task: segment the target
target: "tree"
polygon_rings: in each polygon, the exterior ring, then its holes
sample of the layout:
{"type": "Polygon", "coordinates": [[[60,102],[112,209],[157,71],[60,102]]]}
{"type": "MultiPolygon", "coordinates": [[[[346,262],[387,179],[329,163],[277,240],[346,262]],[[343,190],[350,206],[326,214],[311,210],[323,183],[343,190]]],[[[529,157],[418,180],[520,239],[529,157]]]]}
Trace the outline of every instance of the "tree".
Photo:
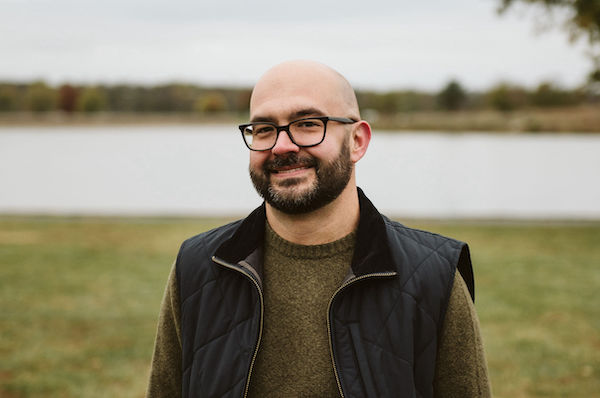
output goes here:
{"type": "Polygon", "coordinates": [[[57,102],[57,94],[55,90],[42,81],[32,83],[27,87],[26,98],[27,109],[33,112],[40,113],[54,110],[57,102]]]}
{"type": "Polygon", "coordinates": [[[453,80],[452,79],[438,95],[438,103],[441,108],[447,110],[458,110],[462,108],[467,98],[465,91],[457,81],[453,80]]]}
{"type": "Polygon", "coordinates": [[[248,89],[240,89],[236,91],[235,99],[233,103],[235,107],[234,110],[238,112],[246,112],[250,101],[252,90],[248,89]]]}
{"type": "Polygon", "coordinates": [[[570,106],[580,103],[582,99],[577,92],[562,89],[550,82],[542,82],[531,95],[531,100],[534,105],[541,107],[547,107],[570,106]]]}
{"type": "Polygon", "coordinates": [[[87,113],[91,113],[106,110],[107,104],[107,99],[105,94],[103,90],[99,87],[86,87],[83,91],[77,100],[77,109],[87,113]]]}
{"type": "Polygon", "coordinates": [[[223,112],[228,109],[228,105],[226,97],[221,93],[217,91],[212,91],[206,93],[195,100],[194,108],[197,112],[205,114],[213,114],[223,112]]]}
{"type": "Polygon", "coordinates": [[[562,9],[567,11],[567,16],[566,25],[571,41],[575,40],[583,35],[587,37],[590,47],[590,54],[593,64],[593,69],[588,78],[593,81],[600,81],[600,0],[500,0],[499,12],[505,12],[513,3],[518,2],[543,6],[549,13],[554,9],[562,9]]]}
{"type": "Polygon", "coordinates": [[[528,102],[528,94],[525,89],[509,83],[501,83],[491,88],[487,93],[487,98],[490,105],[494,108],[503,112],[507,112],[527,106],[528,102]]]}
{"type": "Polygon", "coordinates": [[[59,88],[58,95],[58,108],[63,111],[68,113],[72,113],[76,108],[77,96],[77,90],[72,86],[68,84],[64,84],[59,88]]]}
{"type": "Polygon", "coordinates": [[[14,85],[4,84],[0,84],[0,112],[15,111],[18,107],[19,97],[19,93],[14,85]]]}

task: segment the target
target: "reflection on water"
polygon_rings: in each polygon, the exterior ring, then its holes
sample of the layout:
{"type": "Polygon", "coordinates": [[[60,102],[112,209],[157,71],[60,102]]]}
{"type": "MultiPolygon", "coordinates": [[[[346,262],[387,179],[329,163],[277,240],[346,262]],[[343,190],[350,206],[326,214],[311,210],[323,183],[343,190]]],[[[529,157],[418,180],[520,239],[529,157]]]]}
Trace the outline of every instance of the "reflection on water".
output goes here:
{"type": "MultiPolygon", "coordinates": [[[[0,213],[161,214],[243,215],[260,203],[247,175],[248,153],[235,126],[141,126],[0,128],[0,213]]],[[[392,215],[415,217],[500,217],[600,219],[600,185],[597,181],[600,170],[600,135],[503,135],[499,134],[375,133],[367,154],[357,165],[358,183],[382,211],[392,215]]]]}

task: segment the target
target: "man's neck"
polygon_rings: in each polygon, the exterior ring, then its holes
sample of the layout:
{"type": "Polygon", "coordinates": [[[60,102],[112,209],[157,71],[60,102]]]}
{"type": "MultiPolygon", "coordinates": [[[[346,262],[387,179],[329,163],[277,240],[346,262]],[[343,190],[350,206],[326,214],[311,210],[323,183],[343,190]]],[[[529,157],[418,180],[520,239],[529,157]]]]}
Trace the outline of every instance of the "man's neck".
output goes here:
{"type": "Polygon", "coordinates": [[[281,237],[291,242],[306,245],[312,245],[328,243],[339,239],[347,235],[356,229],[359,219],[359,205],[356,187],[349,183],[342,193],[332,202],[325,206],[312,212],[303,214],[287,214],[280,211],[267,204],[266,207],[267,219],[272,229],[281,237]]]}

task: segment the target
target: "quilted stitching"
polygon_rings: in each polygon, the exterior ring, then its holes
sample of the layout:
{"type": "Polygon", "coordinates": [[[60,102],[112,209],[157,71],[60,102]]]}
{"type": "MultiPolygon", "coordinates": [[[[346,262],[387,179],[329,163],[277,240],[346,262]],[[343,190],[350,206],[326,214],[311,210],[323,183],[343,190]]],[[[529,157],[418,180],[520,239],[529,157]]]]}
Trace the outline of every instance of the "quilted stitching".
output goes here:
{"type": "Polygon", "coordinates": [[[207,346],[215,342],[219,339],[225,336],[226,336],[233,331],[248,322],[252,320],[252,317],[246,319],[235,323],[230,329],[228,329],[219,335],[212,338],[206,341],[201,345],[193,349],[193,355],[207,346]]]}
{"type": "MultiPolygon", "coordinates": [[[[350,290],[341,294],[345,295],[359,294],[353,298],[346,297],[346,303],[355,302],[364,303],[370,299],[375,300],[367,308],[377,307],[382,314],[373,314],[366,319],[361,317],[366,308],[358,308],[349,314],[351,320],[340,319],[341,311],[336,315],[337,335],[350,324],[360,319],[363,325],[369,324],[365,334],[360,333],[360,340],[371,359],[384,354],[417,368],[430,361],[429,356],[435,353],[437,330],[444,310],[436,305],[438,301],[445,303],[444,297],[453,280],[453,269],[460,253],[462,243],[436,234],[407,228],[396,222],[385,220],[386,228],[391,235],[390,240],[399,245],[395,250],[400,250],[393,255],[401,261],[410,262],[396,265],[406,267],[395,281],[385,280],[373,280],[369,282],[384,284],[388,290],[386,296],[377,296],[368,292],[369,288],[365,279],[348,289],[358,289],[354,293],[350,290]],[[399,306],[413,308],[414,314],[419,314],[415,328],[423,328],[425,333],[415,337],[414,341],[401,343],[395,348],[390,345],[393,331],[398,329],[392,322],[412,322],[403,315],[403,309],[399,306]],[[426,275],[438,275],[438,269],[444,270],[443,277],[434,280],[438,287],[439,297],[425,297],[417,290],[423,281],[428,280],[426,275]],[[396,349],[408,349],[404,354],[396,349]]],[[[345,381],[352,376],[353,365],[345,363],[340,366],[345,381]]],[[[415,375],[416,388],[426,388],[427,381],[420,376],[415,375]]],[[[352,392],[363,387],[354,381],[351,385],[352,392]]],[[[373,372],[385,371],[373,362],[373,372]]],[[[340,311],[344,298],[340,297],[336,308],[340,311]]],[[[372,289],[383,289],[383,284],[378,288],[371,285],[372,289]]],[[[346,308],[344,313],[350,309],[346,308]]]]}
{"type": "Polygon", "coordinates": [[[420,266],[426,262],[430,257],[434,255],[438,255],[446,264],[449,264],[449,260],[444,256],[440,255],[439,250],[438,252],[439,249],[447,244],[447,242],[444,242],[436,248],[430,250],[434,250],[430,253],[424,258],[423,258],[421,262],[415,265],[411,273],[408,277],[403,286],[404,287],[408,281],[412,280],[415,273],[419,270],[420,266]]]}

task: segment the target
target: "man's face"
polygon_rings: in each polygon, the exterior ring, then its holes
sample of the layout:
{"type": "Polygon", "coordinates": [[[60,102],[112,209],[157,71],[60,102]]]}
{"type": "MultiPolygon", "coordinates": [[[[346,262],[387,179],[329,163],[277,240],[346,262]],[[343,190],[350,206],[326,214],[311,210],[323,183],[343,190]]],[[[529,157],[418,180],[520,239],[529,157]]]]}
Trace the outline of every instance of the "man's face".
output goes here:
{"type": "MultiPolygon", "coordinates": [[[[331,121],[327,123],[325,139],[319,145],[312,147],[299,147],[293,143],[285,132],[281,132],[274,147],[267,151],[251,151],[249,168],[252,181],[258,192],[273,208],[289,214],[302,214],[318,209],[336,199],[348,184],[353,175],[354,162],[351,158],[351,148],[349,134],[352,126],[331,121]]],[[[344,94],[339,78],[336,74],[322,68],[288,66],[280,68],[275,68],[264,75],[253,90],[250,107],[250,121],[267,121],[282,126],[300,118],[324,116],[345,117],[356,117],[344,94]]]]}

